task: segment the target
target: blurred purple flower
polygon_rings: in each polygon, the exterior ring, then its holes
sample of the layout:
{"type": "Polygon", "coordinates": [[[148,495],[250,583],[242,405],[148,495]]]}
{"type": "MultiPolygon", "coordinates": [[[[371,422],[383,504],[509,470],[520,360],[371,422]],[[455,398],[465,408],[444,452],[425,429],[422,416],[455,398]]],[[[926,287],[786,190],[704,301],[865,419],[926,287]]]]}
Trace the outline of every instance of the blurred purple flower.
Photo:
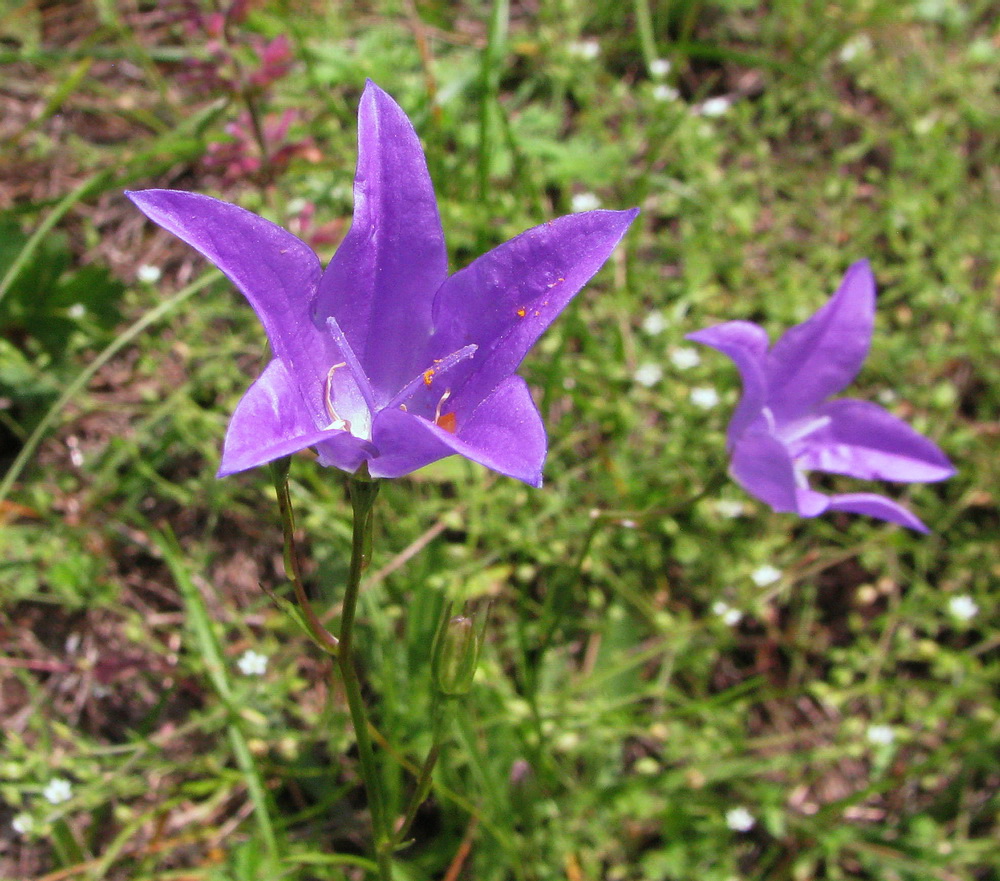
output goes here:
{"type": "Polygon", "coordinates": [[[398,477],[454,453],[538,487],[547,446],[544,428],[524,380],[514,372],[538,337],[607,259],[638,211],[587,211],[542,224],[497,247],[451,277],[434,192],[417,135],[401,108],[370,81],[361,98],[354,223],[325,272],[311,249],[291,233],[236,206],[201,195],[167,190],[132,192],[127,195],[152,220],[190,244],[218,266],[246,296],[264,326],[274,357],[237,406],[228,428],[219,476],[242,471],[314,446],[321,464],[353,472],[366,463],[372,477],[398,477]]]}
{"type": "Polygon", "coordinates": [[[688,339],[711,346],[732,358],[741,374],[744,393],[728,427],[727,445],[732,457],[730,473],[745,490],[777,510],[811,518],[829,510],[861,513],[927,533],[927,527],[902,505],[876,493],[823,494],[809,488],[805,472],[816,470],[862,478],[906,482],[932,482],[953,476],[955,469],[937,446],[878,405],[857,399],[826,400],[843,389],[855,378],[869,350],[874,321],[875,285],[867,260],[852,264],[835,295],[809,319],[786,332],[770,350],[767,334],[759,325],[744,321],[729,322],[687,335],[688,339]]]}

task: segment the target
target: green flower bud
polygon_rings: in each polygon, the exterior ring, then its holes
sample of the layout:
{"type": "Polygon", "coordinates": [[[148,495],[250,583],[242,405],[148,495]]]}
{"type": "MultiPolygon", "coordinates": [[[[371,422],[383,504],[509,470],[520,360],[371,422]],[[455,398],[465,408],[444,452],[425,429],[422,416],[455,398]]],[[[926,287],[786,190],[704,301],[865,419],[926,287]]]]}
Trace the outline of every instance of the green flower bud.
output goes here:
{"type": "Polygon", "coordinates": [[[481,636],[473,619],[463,616],[456,616],[449,619],[440,633],[433,657],[433,671],[435,682],[440,692],[447,696],[457,696],[465,694],[470,690],[477,666],[481,642],[481,636]]]}

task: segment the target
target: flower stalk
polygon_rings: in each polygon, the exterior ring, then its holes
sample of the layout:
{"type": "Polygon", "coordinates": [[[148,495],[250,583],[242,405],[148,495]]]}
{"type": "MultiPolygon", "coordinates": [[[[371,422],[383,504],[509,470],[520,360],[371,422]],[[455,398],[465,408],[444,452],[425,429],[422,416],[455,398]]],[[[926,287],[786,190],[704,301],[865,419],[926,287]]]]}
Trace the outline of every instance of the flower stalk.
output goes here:
{"type": "Polygon", "coordinates": [[[327,631],[313,609],[304,588],[295,537],[295,526],[288,485],[289,457],[272,462],[270,468],[275,488],[283,534],[283,556],[286,575],[292,583],[297,603],[308,631],[314,642],[324,651],[333,656],[337,656],[339,645],[338,639],[327,631]]]}
{"type": "Polygon", "coordinates": [[[361,772],[367,794],[372,823],[375,855],[380,881],[392,881],[391,853],[393,845],[391,826],[387,814],[354,654],[354,638],[357,606],[361,578],[371,559],[374,504],[379,490],[379,483],[366,476],[353,475],[349,480],[349,489],[353,510],[352,553],[348,581],[344,597],[337,657],[357,742],[361,772]]]}

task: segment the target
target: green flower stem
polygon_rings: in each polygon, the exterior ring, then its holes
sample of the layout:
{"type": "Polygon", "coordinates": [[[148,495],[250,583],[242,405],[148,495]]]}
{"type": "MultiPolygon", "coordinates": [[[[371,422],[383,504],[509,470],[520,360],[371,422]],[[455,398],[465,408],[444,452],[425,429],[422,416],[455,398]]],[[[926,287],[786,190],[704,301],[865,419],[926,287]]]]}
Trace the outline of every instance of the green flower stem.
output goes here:
{"type": "Polygon", "coordinates": [[[657,56],[651,10],[648,0],[635,0],[634,5],[637,28],[639,33],[640,45],[647,71],[651,69],[652,63],[656,60],[657,56]]]}
{"type": "Polygon", "coordinates": [[[284,541],[284,563],[286,575],[292,582],[297,602],[309,632],[318,646],[327,653],[336,656],[339,646],[338,639],[327,631],[315,613],[304,588],[295,539],[295,526],[288,485],[289,458],[285,458],[272,463],[271,470],[278,502],[284,541]]]}
{"type": "Polygon", "coordinates": [[[372,820],[375,855],[380,881],[392,881],[391,851],[393,846],[392,833],[385,806],[354,655],[354,629],[361,577],[370,562],[372,541],[373,506],[378,493],[379,483],[369,478],[356,476],[349,479],[349,488],[354,514],[351,563],[348,582],[343,602],[339,647],[337,656],[357,742],[362,776],[365,784],[372,820]]]}
{"type": "Polygon", "coordinates": [[[444,731],[449,699],[447,698],[440,704],[437,699],[432,703],[431,714],[434,721],[432,745],[419,772],[416,786],[404,816],[404,819],[395,837],[396,846],[403,844],[419,808],[427,798],[432,784],[432,775],[444,743],[444,731]]]}

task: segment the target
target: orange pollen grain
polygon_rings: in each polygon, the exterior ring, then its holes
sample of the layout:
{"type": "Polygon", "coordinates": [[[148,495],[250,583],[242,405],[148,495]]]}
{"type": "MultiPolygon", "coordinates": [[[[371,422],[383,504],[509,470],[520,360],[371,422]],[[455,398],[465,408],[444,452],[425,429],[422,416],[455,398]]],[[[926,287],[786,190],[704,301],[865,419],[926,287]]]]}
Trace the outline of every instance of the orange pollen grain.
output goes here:
{"type": "Polygon", "coordinates": [[[525,307],[524,309],[523,307],[518,309],[516,314],[521,318],[525,317],[526,313],[525,307]]]}
{"type": "Polygon", "coordinates": [[[432,382],[432,379],[436,371],[434,368],[428,368],[423,374],[423,380],[426,386],[430,386],[432,382]]]}
{"type": "Polygon", "coordinates": [[[456,414],[453,412],[449,412],[441,415],[436,419],[436,424],[450,433],[455,433],[456,429],[456,414]]]}

